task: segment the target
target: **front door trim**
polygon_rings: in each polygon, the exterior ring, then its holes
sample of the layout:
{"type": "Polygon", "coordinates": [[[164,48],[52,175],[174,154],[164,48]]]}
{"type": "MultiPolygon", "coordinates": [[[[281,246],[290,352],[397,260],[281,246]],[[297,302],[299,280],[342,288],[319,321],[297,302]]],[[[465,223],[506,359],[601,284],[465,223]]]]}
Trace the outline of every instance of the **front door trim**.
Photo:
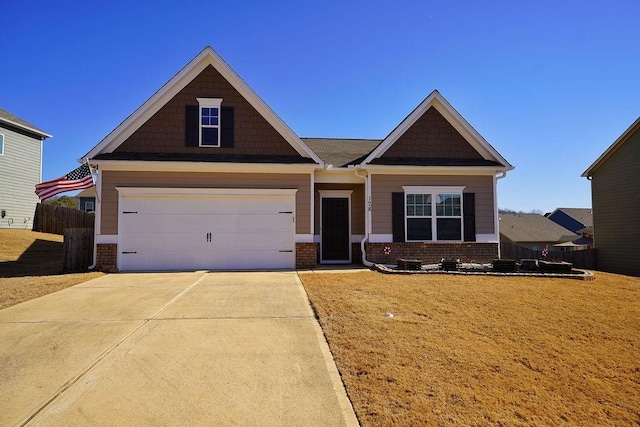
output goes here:
{"type": "Polygon", "coordinates": [[[352,262],[351,233],[351,196],[354,190],[318,190],[320,197],[320,264],[349,264],[352,262]],[[323,260],[323,243],[322,239],[323,231],[323,218],[324,216],[322,198],[342,198],[347,199],[348,205],[348,222],[349,226],[348,237],[349,242],[348,255],[348,259],[342,260],[323,260]]]}

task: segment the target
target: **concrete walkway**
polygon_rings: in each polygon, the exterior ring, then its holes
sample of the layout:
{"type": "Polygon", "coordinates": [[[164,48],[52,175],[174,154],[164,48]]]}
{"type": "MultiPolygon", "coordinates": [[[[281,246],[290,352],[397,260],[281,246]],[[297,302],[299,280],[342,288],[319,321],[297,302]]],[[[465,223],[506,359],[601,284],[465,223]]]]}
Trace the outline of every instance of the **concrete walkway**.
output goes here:
{"type": "Polygon", "coordinates": [[[43,425],[52,426],[89,425],[166,425],[355,426],[357,422],[319,326],[313,315],[303,288],[295,272],[195,273],[156,273],[108,275],[65,290],[17,305],[0,311],[0,425],[43,425]]]}

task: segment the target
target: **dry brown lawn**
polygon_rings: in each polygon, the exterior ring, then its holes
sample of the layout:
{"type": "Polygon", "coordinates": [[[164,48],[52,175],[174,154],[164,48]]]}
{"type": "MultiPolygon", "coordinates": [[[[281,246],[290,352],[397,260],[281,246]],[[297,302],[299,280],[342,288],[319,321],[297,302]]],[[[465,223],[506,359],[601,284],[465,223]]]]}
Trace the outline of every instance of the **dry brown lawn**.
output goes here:
{"type": "Polygon", "coordinates": [[[62,274],[63,255],[62,248],[63,236],[34,232],[27,230],[0,229],[0,309],[4,308],[72,286],[102,275],[96,272],[86,273],[62,274]]]}
{"type": "Polygon", "coordinates": [[[317,314],[358,417],[363,426],[396,425],[640,425],[640,279],[597,272],[595,282],[564,279],[460,276],[448,275],[385,275],[373,272],[354,273],[300,273],[301,279],[317,314]],[[388,312],[393,313],[393,318],[383,317],[388,312]]]}

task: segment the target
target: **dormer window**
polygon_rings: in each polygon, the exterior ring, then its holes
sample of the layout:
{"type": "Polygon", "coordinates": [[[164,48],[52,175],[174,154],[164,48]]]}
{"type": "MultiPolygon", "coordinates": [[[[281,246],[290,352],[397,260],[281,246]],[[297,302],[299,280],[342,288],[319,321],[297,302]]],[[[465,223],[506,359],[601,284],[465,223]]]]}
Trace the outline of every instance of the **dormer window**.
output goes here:
{"type": "Polygon", "coordinates": [[[221,123],[221,108],[222,98],[197,98],[199,105],[199,146],[204,147],[220,147],[221,123]]]}

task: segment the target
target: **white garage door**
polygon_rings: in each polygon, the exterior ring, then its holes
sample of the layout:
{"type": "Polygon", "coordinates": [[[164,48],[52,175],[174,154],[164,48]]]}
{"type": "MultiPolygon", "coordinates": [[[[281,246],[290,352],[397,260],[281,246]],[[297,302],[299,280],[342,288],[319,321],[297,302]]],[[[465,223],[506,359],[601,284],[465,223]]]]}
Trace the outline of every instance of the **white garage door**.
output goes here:
{"type": "Polygon", "coordinates": [[[120,270],[187,270],[210,269],[270,269],[295,267],[294,239],[295,235],[294,212],[296,190],[196,189],[159,189],[119,187],[119,231],[118,264],[120,270]]]}

